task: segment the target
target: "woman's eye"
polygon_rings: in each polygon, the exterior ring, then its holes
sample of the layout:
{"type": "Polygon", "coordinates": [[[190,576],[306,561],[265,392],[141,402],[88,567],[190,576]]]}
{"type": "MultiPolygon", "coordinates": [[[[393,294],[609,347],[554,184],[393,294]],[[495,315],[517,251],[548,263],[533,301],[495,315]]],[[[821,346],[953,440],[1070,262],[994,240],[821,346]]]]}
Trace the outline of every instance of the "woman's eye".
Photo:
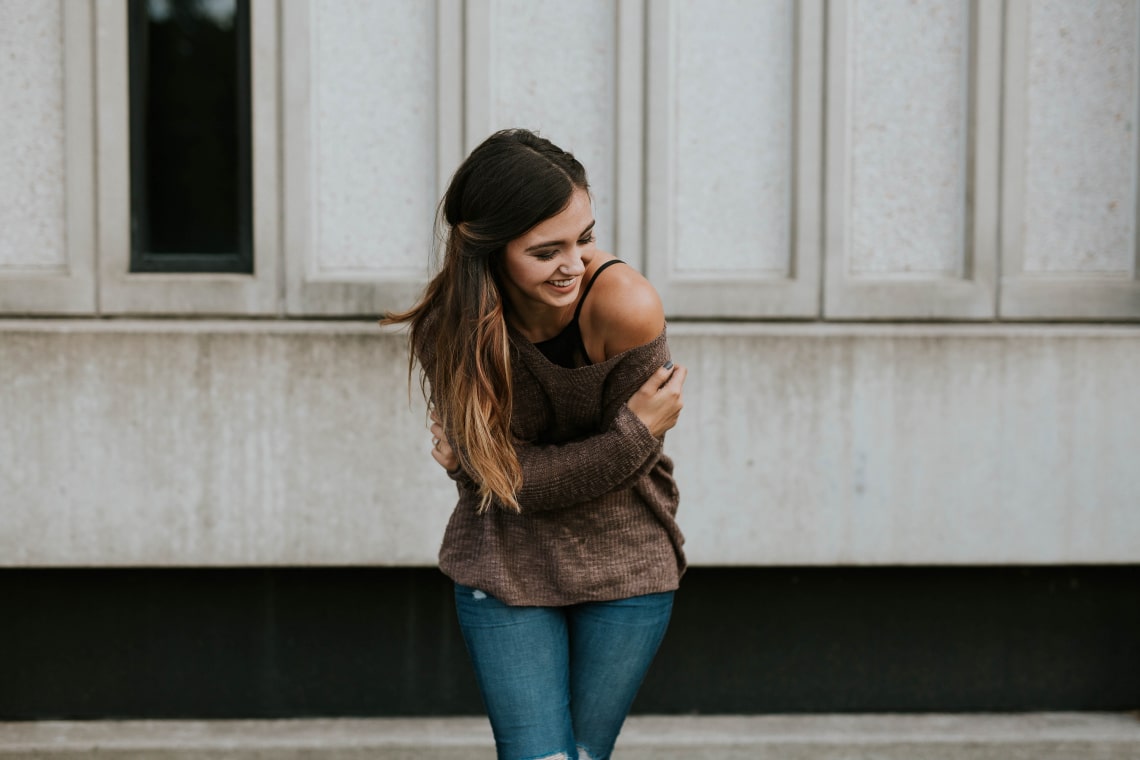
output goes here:
{"type": "Polygon", "coordinates": [[[557,251],[549,251],[536,254],[536,258],[542,261],[548,261],[553,259],[557,255],[557,251]]]}
{"type": "Polygon", "coordinates": [[[578,241],[580,245],[586,245],[591,243],[595,241],[595,236],[592,232],[588,237],[581,239],[578,241]]]}

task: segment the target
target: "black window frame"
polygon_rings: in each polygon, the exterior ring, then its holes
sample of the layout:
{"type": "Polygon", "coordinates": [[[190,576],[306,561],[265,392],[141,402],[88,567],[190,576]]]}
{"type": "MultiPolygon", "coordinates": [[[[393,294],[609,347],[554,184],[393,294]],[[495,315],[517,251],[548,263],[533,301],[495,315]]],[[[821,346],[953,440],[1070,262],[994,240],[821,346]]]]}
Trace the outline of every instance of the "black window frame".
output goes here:
{"type": "Polygon", "coordinates": [[[237,250],[231,253],[160,253],[149,250],[150,234],[146,204],[148,195],[147,162],[146,96],[149,80],[149,35],[148,0],[129,0],[128,11],[131,247],[130,273],[216,273],[254,274],[253,238],[251,30],[249,0],[236,0],[235,22],[237,91],[238,167],[237,250]]]}

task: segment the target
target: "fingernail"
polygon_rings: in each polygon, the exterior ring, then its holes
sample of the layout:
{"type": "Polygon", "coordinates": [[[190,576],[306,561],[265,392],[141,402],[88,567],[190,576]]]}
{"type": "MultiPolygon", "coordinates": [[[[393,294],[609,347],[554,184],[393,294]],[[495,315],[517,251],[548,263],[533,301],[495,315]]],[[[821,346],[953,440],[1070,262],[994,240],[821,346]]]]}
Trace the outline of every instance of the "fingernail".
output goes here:
{"type": "Polygon", "coordinates": [[[671,369],[673,366],[673,361],[669,360],[663,365],[665,370],[666,369],[671,369]]]}

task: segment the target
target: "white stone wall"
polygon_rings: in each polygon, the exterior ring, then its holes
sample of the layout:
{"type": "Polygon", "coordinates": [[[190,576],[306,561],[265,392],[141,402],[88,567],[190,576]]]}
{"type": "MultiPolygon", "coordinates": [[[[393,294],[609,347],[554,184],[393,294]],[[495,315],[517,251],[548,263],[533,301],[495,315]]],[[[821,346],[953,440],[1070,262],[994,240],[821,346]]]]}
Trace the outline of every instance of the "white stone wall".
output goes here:
{"type": "Polygon", "coordinates": [[[941,0],[912,4],[859,0],[851,3],[848,32],[849,56],[847,67],[850,95],[848,135],[851,168],[850,191],[850,253],[846,263],[849,277],[890,277],[961,278],[964,268],[968,156],[970,85],[969,0],[941,0]]]}
{"type": "Polygon", "coordinates": [[[62,13],[60,3],[48,3],[36,8],[7,1],[0,5],[0,49],[3,53],[3,64],[0,68],[0,103],[5,114],[19,114],[0,135],[0,217],[0,270],[60,270],[66,266],[65,217],[64,95],[62,13]]]}
{"type": "Polygon", "coordinates": [[[723,273],[730,275],[753,274],[783,279],[791,274],[794,103],[794,2],[712,4],[693,1],[674,4],[674,39],[670,52],[674,69],[675,129],[670,160],[676,164],[672,226],[676,249],[672,266],[678,276],[723,273]]]}
{"type": "Polygon", "coordinates": [[[452,494],[427,455],[420,406],[408,406],[401,343],[369,320],[412,302],[427,277],[435,204],[464,152],[501,126],[531,126],[577,154],[590,170],[601,243],[648,274],[666,300],[675,355],[691,367],[687,409],[668,445],[677,458],[691,558],[699,564],[994,563],[1134,562],[1140,560],[1138,355],[1140,303],[1136,245],[1140,39],[1138,0],[928,0],[630,0],[575,2],[496,0],[252,1],[255,275],[130,275],[125,0],[0,0],[0,98],[8,125],[0,139],[0,327],[0,565],[431,564],[452,494]]]}
{"type": "Polygon", "coordinates": [[[434,4],[415,0],[354,1],[324,0],[311,5],[310,52],[312,162],[314,166],[311,210],[314,220],[307,270],[314,276],[389,276],[399,272],[421,277],[432,245],[432,227],[422,221],[432,217],[436,192],[437,161],[434,136],[436,120],[436,9],[434,4]]]}
{"type": "Polygon", "coordinates": [[[1025,251],[1021,273],[1037,277],[1076,275],[1132,278],[1136,262],[1136,228],[1137,116],[1140,16],[1135,2],[1117,1],[1091,4],[1058,2],[1030,4],[1028,20],[1028,65],[1024,151],[1025,157],[1025,251]]]}
{"type": "MultiPolygon", "coordinates": [[[[1111,563],[1140,560],[1140,468],[1140,397],[1134,392],[1140,333],[1127,328],[751,325],[679,325],[669,327],[673,356],[690,368],[682,422],[666,437],[682,496],[680,518],[692,562],[699,565],[1111,563]]],[[[422,402],[408,395],[402,337],[365,323],[0,321],[0,565],[432,565],[456,493],[432,458],[422,402]]]]}

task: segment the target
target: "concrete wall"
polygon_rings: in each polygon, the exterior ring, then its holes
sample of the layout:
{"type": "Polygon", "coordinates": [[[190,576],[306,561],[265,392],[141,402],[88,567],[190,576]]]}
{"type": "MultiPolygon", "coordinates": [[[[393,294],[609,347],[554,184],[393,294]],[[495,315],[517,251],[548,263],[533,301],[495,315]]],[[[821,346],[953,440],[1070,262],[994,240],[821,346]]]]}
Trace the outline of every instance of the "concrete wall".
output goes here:
{"type": "MultiPolygon", "coordinates": [[[[706,565],[1104,563],[1140,561],[1140,397],[1135,393],[1140,331],[1108,327],[984,327],[676,324],[670,328],[673,355],[691,368],[684,417],[667,441],[682,492],[681,519],[693,563],[706,565]]],[[[403,337],[369,324],[323,323],[8,321],[0,326],[0,561],[5,566],[431,564],[455,496],[453,487],[431,458],[421,402],[408,403],[403,337]]]]}
{"type": "Polygon", "coordinates": [[[1140,398],[1140,289],[1136,246],[1140,22],[1136,0],[893,3],[873,0],[521,2],[514,0],[389,0],[365,4],[255,0],[252,5],[254,275],[131,275],[126,2],[0,2],[0,97],[11,126],[0,135],[0,382],[0,565],[431,564],[452,493],[428,456],[419,403],[407,404],[402,343],[371,320],[412,302],[428,271],[433,206],[462,155],[497,127],[533,126],[582,157],[591,173],[601,243],[647,273],[665,298],[675,356],[691,366],[687,410],[667,446],[676,455],[692,561],[703,564],[988,563],[1137,562],[1140,558],[1140,398]]]}

